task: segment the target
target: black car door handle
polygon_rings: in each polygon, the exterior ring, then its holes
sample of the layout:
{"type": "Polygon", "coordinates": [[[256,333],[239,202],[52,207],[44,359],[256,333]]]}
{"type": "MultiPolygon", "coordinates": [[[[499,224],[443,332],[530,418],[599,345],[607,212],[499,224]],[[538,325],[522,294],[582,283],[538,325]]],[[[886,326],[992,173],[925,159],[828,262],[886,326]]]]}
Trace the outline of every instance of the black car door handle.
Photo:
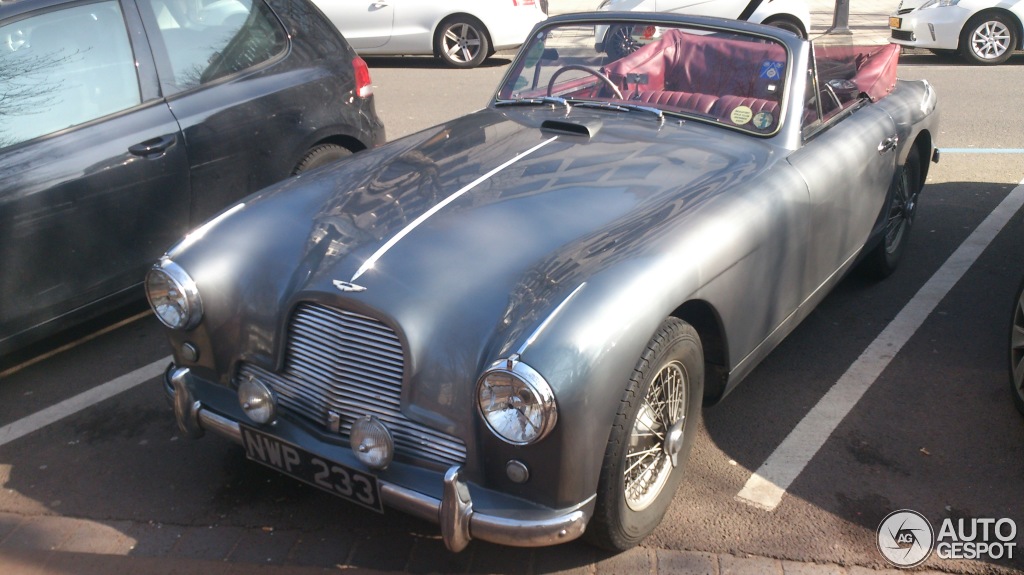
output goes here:
{"type": "Polygon", "coordinates": [[[148,140],[138,144],[129,147],[129,152],[134,155],[145,157],[158,155],[163,153],[176,143],[176,135],[170,134],[148,140]]]}

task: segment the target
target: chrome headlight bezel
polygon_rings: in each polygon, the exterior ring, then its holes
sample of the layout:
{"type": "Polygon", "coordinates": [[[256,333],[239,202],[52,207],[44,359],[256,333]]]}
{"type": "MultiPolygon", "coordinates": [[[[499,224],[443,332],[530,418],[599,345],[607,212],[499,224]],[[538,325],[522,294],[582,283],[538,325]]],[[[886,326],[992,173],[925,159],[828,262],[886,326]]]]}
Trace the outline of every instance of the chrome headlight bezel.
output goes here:
{"type": "Polygon", "coordinates": [[[165,256],[150,269],[145,278],[146,297],[157,318],[168,328],[178,330],[190,330],[198,325],[203,315],[202,303],[196,283],[183,268],[165,256]]]}
{"type": "Polygon", "coordinates": [[[476,387],[477,409],[486,426],[496,437],[509,444],[521,446],[537,443],[546,437],[556,425],[558,417],[557,403],[552,389],[545,379],[533,368],[514,357],[496,362],[480,376],[476,387]],[[519,426],[519,434],[512,430],[513,425],[519,426]]]}

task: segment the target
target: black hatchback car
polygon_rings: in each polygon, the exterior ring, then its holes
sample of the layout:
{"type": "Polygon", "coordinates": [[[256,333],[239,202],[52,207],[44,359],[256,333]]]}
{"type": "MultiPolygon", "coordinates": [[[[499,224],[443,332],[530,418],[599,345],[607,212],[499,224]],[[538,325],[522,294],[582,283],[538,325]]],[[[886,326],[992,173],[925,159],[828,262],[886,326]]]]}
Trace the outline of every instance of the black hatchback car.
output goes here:
{"type": "Polygon", "coordinates": [[[150,263],[181,236],[235,200],[295,173],[385,142],[384,128],[375,111],[368,68],[316,7],[303,0],[0,0],[0,354],[142,294],[139,286],[150,263]]]}

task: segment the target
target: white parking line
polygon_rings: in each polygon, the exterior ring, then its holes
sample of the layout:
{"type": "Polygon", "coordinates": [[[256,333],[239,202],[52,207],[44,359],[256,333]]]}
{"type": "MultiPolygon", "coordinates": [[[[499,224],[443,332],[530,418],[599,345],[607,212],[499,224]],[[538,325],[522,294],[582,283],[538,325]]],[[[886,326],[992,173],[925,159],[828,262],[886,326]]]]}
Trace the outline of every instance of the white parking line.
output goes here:
{"type": "Polygon", "coordinates": [[[111,397],[128,390],[163,373],[172,357],[168,356],[143,367],[63,401],[50,407],[0,428],[0,448],[6,444],[111,397]]]}
{"type": "Polygon", "coordinates": [[[777,507],[788,488],[836,428],[940,302],[973,264],[998,233],[1024,204],[1024,181],[1022,181],[957,249],[811,410],[750,478],[735,499],[770,511],[777,507]]]}

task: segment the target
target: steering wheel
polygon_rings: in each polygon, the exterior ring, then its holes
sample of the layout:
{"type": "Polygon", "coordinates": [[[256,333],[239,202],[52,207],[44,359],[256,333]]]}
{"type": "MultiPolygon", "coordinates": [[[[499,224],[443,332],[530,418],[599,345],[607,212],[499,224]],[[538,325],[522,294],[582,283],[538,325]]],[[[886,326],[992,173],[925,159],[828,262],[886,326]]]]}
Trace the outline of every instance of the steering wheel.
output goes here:
{"type": "Polygon", "coordinates": [[[551,76],[547,90],[547,95],[551,97],[556,79],[563,73],[567,71],[574,70],[582,71],[590,74],[596,77],[611,90],[618,99],[624,99],[624,98],[619,88],[609,77],[598,70],[587,66],[573,64],[564,66],[559,69],[551,76]]]}

